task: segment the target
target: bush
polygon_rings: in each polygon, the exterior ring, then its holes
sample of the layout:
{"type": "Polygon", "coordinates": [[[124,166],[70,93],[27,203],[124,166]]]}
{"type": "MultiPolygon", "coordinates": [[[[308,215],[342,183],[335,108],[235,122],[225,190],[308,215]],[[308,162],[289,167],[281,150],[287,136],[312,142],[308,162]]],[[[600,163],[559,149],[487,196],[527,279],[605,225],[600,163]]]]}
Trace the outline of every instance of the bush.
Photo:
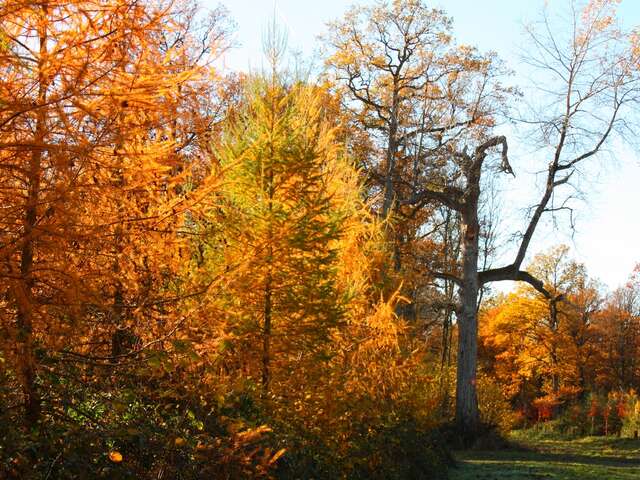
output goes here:
{"type": "Polygon", "coordinates": [[[631,390],[625,397],[623,402],[621,403],[622,407],[621,432],[621,436],[631,438],[636,438],[640,429],[640,400],[634,390],[631,390]]]}
{"type": "Polygon", "coordinates": [[[478,375],[478,396],[481,421],[489,427],[495,427],[499,432],[504,433],[510,431],[516,423],[518,416],[514,413],[508,400],[504,395],[502,387],[493,379],[485,374],[478,375]]]}
{"type": "Polygon", "coordinates": [[[41,421],[37,426],[29,427],[22,420],[19,410],[6,407],[20,400],[13,397],[10,389],[11,379],[6,375],[0,396],[0,478],[5,479],[145,479],[166,478],[190,480],[217,478],[266,478],[282,453],[269,446],[272,442],[269,427],[249,423],[239,416],[229,417],[222,415],[225,405],[216,405],[216,398],[194,397],[171,390],[164,390],[158,379],[131,370],[114,381],[103,377],[100,382],[110,387],[97,389],[94,383],[75,381],[82,375],[51,378],[41,377],[41,390],[48,393],[43,399],[41,421]]]}
{"type": "Polygon", "coordinates": [[[433,431],[422,429],[413,417],[406,416],[392,419],[378,428],[369,429],[350,450],[349,457],[350,474],[344,478],[365,479],[383,479],[387,480],[398,479],[430,479],[447,478],[447,467],[451,460],[444,446],[444,442],[438,440],[433,431]]]}
{"type": "Polygon", "coordinates": [[[437,434],[432,423],[416,417],[400,406],[399,411],[393,411],[380,404],[377,409],[372,407],[369,418],[362,415],[344,415],[334,419],[321,430],[303,427],[294,416],[290,416],[288,422],[274,421],[280,444],[287,448],[287,453],[278,464],[276,477],[282,479],[316,478],[321,479],[434,479],[447,478],[447,468],[452,462],[444,442],[437,434]]]}

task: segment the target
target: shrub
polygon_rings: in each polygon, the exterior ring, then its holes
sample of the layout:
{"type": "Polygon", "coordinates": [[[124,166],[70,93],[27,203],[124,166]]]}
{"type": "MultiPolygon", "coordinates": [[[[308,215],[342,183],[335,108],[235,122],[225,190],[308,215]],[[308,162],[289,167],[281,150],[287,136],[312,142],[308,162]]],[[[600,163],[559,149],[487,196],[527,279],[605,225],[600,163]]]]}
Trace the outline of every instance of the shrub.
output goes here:
{"type": "Polygon", "coordinates": [[[638,433],[640,430],[640,400],[634,390],[632,390],[625,396],[623,405],[624,413],[622,416],[621,435],[625,437],[636,438],[638,433]]]}
{"type": "Polygon", "coordinates": [[[433,431],[423,429],[415,419],[407,415],[393,418],[377,428],[372,428],[356,442],[349,452],[351,458],[350,473],[343,478],[393,480],[432,479],[447,478],[447,467],[451,460],[441,440],[437,439],[433,431]]]}
{"type": "Polygon", "coordinates": [[[224,416],[213,398],[195,397],[163,389],[157,378],[148,377],[140,372],[130,371],[113,380],[104,377],[100,380],[111,387],[98,389],[93,383],[78,381],[82,376],[57,377],[56,381],[42,376],[40,382],[47,381],[41,422],[35,427],[24,425],[17,409],[5,408],[19,399],[11,397],[10,378],[6,377],[0,396],[0,470],[0,478],[29,480],[42,478],[71,479],[154,479],[159,477],[189,480],[216,478],[266,478],[283,452],[270,448],[271,440],[268,426],[251,424],[237,415],[231,418],[224,416]]]}
{"type": "Polygon", "coordinates": [[[512,429],[518,417],[517,413],[514,413],[508,400],[504,395],[502,387],[492,378],[485,374],[478,375],[478,392],[481,421],[488,426],[497,428],[499,432],[507,432],[512,429]]]}

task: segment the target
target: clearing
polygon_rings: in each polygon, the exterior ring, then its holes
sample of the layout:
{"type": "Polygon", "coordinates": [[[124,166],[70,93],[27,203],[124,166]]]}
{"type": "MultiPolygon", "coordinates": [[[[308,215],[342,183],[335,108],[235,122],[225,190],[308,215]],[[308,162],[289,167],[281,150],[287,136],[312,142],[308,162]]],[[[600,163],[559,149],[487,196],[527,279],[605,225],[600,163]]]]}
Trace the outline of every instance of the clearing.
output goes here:
{"type": "Polygon", "coordinates": [[[450,469],[450,480],[496,480],[511,479],[624,480],[640,480],[640,440],[611,437],[589,437],[571,440],[537,436],[531,432],[515,432],[510,438],[523,448],[495,451],[472,451],[456,452],[455,457],[458,462],[457,468],[450,469]]]}

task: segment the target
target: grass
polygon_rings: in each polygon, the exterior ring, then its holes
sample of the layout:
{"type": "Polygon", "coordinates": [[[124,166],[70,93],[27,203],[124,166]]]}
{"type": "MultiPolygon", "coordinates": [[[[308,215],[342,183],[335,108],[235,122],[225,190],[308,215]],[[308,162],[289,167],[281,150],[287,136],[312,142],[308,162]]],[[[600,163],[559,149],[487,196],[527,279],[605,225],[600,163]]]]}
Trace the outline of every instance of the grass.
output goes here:
{"type": "Polygon", "coordinates": [[[456,453],[457,467],[450,470],[450,480],[492,480],[515,479],[611,480],[640,479],[640,440],[626,439],[611,437],[588,437],[580,439],[570,440],[549,436],[536,436],[532,431],[513,432],[511,439],[522,448],[493,451],[465,451],[456,453]]]}

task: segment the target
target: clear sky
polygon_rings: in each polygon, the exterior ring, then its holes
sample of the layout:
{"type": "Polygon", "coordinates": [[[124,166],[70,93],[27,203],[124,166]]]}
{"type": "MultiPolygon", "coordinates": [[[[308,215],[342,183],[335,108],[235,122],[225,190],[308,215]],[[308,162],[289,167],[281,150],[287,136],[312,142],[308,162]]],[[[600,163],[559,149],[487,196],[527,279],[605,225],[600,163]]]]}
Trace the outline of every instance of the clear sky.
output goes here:
{"type": "MultiPolygon", "coordinates": [[[[577,205],[577,230],[573,233],[561,225],[556,229],[548,220],[537,233],[531,248],[529,257],[541,250],[559,243],[567,243],[572,249],[574,258],[585,263],[591,275],[599,279],[612,289],[625,282],[633,267],[640,259],[640,152],[617,145],[612,156],[601,158],[598,168],[590,168],[581,182],[582,189],[586,194],[587,202],[577,205]]],[[[229,52],[223,60],[225,67],[236,70],[259,69],[261,65],[261,40],[266,25],[275,13],[277,22],[287,28],[290,48],[301,52],[304,57],[309,58],[316,54],[319,45],[318,36],[324,33],[326,22],[341,17],[352,1],[334,0],[224,0],[204,0],[204,7],[211,7],[221,3],[227,7],[237,25],[236,36],[238,46],[229,52]]],[[[454,20],[454,33],[459,42],[476,46],[484,51],[495,50],[509,67],[517,71],[519,67],[519,50],[526,45],[522,26],[524,22],[535,19],[544,4],[563,3],[569,0],[441,0],[432,2],[433,7],[443,8],[454,20]]],[[[511,139],[510,156],[518,177],[516,181],[506,185],[504,204],[509,205],[503,219],[504,227],[518,229],[522,225],[523,209],[531,199],[528,195],[535,180],[532,172],[544,168],[544,163],[532,165],[533,160],[523,155],[523,147],[511,139]]],[[[640,24],[640,0],[624,0],[620,8],[620,17],[627,28],[640,24]]],[[[359,4],[374,3],[370,0],[359,0],[359,4]]]]}

